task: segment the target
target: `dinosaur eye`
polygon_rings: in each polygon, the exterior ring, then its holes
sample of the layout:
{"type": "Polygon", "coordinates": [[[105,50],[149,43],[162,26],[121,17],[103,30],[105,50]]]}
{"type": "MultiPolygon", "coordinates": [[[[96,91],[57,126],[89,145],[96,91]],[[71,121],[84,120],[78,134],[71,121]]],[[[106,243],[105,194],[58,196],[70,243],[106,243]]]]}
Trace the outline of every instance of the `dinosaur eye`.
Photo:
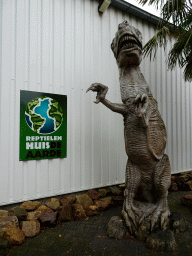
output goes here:
{"type": "Polygon", "coordinates": [[[122,23],[127,24],[128,24],[127,20],[126,20],[122,23]]]}

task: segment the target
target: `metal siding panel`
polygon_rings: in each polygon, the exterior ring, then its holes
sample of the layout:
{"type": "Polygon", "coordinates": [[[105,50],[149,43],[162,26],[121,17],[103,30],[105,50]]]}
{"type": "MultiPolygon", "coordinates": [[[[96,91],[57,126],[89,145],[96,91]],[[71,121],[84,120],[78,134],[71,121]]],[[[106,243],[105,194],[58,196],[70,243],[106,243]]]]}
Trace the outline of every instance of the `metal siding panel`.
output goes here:
{"type": "Polygon", "coordinates": [[[162,106],[161,111],[162,117],[164,121],[166,127],[167,125],[166,115],[167,113],[167,107],[166,105],[167,101],[166,84],[166,67],[165,58],[165,54],[166,53],[162,52],[161,59],[161,77],[162,75],[161,80],[161,101],[162,99],[161,106],[162,106]]]}
{"type": "Polygon", "coordinates": [[[84,84],[84,90],[81,92],[84,92],[84,100],[83,104],[84,116],[84,128],[83,132],[84,142],[84,148],[82,149],[84,152],[84,156],[83,160],[84,164],[83,169],[84,167],[84,184],[85,188],[90,187],[92,187],[92,132],[91,134],[92,128],[92,107],[93,103],[91,93],[85,94],[86,89],[93,83],[92,79],[93,67],[93,57],[92,44],[93,38],[92,33],[89,32],[92,31],[92,21],[91,23],[92,14],[91,9],[92,11],[92,5],[90,1],[85,1],[84,18],[84,71],[84,75],[85,79],[84,84]]]}
{"type": "MultiPolygon", "coordinates": [[[[101,42],[100,42],[102,50],[103,50],[101,54],[102,58],[102,74],[101,72],[102,77],[101,82],[109,87],[108,99],[112,102],[116,102],[116,86],[114,83],[114,74],[110,71],[114,70],[114,65],[110,65],[111,63],[115,64],[115,60],[113,56],[113,54],[110,48],[110,45],[112,41],[109,28],[111,27],[106,28],[105,25],[107,23],[111,25],[110,20],[110,12],[106,16],[102,18],[102,25],[101,42]]],[[[117,182],[116,181],[116,171],[117,167],[116,156],[116,128],[115,130],[117,114],[107,109],[107,113],[106,114],[109,120],[105,120],[105,116],[103,114],[102,117],[102,121],[103,125],[107,128],[106,124],[108,123],[108,129],[109,127],[108,134],[108,155],[109,161],[108,178],[108,182],[109,184],[117,182]],[[104,122],[107,121],[106,123],[104,122]]],[[[106,153],[104,151],[102,155],[102,160],[105,161],[105,157],[106,153]]],[[[104,136],[108,133],[107,132],[105,128],[105,131],[103,135],[103,140],[105,140],[104,136]]],[[[101,108],[103,113],[103,108],[105,108],[102,104],[101,108]]],[[[103,133],[103,127],[101,127],[102,131],[103,133]]],[[[102,145],[101,143],[101,147],[102,149],[102,145]]]]}
{"type": "Polygon", "coordinates": [[[8,145],[10,158],[9,161],[10,181],[10,200],[16,201],[15,200],[15,183],[14,185],[15,177],[15,173],[14,156],[15,152],[14,149],[16,129],[15,122],[15,106],[16,82],[16,32],[17,34],[16,25],[16,4],[17,4],[16,0],[11,2],[11,36],[12,34],[11,41],[11,58],[10,69],[11,79],[9,97],[10,104],[9,115],[9,127],[13,127],[9,132],[9,143],[8,145]]]}
{"type": "MultiPolygon", "coordinates": [[[[50,91],[53,93],[60,94],[61,92],[60,68],[61,62],[60,42],[61,42],[60,34],[59,29],[60,31],[60,1],[55,1],[51,3],[52,9],[51,11],[52,15],[52,65],[52,75],[51,79],[52,83],[51,82],[50,91]]],[[[60,159],[53,159],[49,161],[50,177],[50,194],[59,194],[60,190],[60,159]]]]}
{"type": "Polygon", "coordinates": [[[189,171],[192,167],[192,156],[191,158],[192,154],[192,113],[191,115],[192,111],[192,87],[190,83],[189,85],[189,92],[190,90],[189,103],[190,108],[189,112],[190,128],[190,137],[189,141],[190,145],[190,153],[189,151],[190,159],[190,167],[189,171]]]}
{"type": "Polygon", "coordinates": [[[16,82],[15,80],[14,102],[14,106],[15,118],[14,122],[15,126],[14,131],[14,139],[12,143],[13,143],[14,147],[14,169],[13,167],[14,175],[14,201],[22,200],[23,198],[23,166],[22,162],[18,161],[19,157],[19,152],[18,148],[19,142],[20,113],[19,108],[20,110],[20,88],[22,88],[23,87],[25,83],[24,78],[24,74],[25,52],[22,50],[25,49],[25,18],[23,14],[24,10],[24,1],[17,1],[15,4],[15,74],[16,82]]]}
{"type": "MultiPolygon", "coordinates": [[[[40,87],[42,92],[46,92],[47,91],[49,92],[50,83],[49,79],[50,67],[49,61],[50,63],[49,51],[50,53],[50,46],[49,42],[50,38],[49,32],[50,22],[49,16],[50,16],[49,4],[49,0],[42,0],[41,23],[42,30],[41,43],[41,50],[42,48],[41,57],[41,82],[40,87]]],[[[41,184],[40,190],[40,194],[43,198],[44,197],[49,195],[49,170],[48,172],[49,165],[49,161],[46,159],[40,161],[40,163],[39,184],[41,184]]]]}
{"type": "MultiPolygon", "coordinates": [[[[1,117],[2,105],[1,101],[2,103],[2,43],[3,25],[3,1],[1,1],[0,4],[0,144],[1,146],[1,140],[2,136],[1,132],[2,126],[2,119],[1,117]]],[[[9,187],[5,185],[7,185],[7,181],[8,175],[5,176],[5,181],[2,173],[1,171],[0,174],[0,181],[1,179],[0,186],[0,194],[8,193],[6,193],[6,188],[9,187]],[[4,183],[4,186],[2,186],[2,183],[4,183]],[[5,192],[3,193],[3,189],[5,192]]],[[[0,162],[1,164],[2,162],[2,151],[0,146],[0,162]]]]}
{"type": "MultiPolygon", "coordinates": [[[[178,71],[177,74],[177,106],[176,104],[177,118],[177,149],[174,149],[178,151],[177,167],[177,171],[181,170],[182,168],[182,149],[181,145],[182,143],[181,132],[182,134],[181,125],[181,85],[182,77],[181,72],[178,71]]],[[[175,172],[175,170],[172,170],[172,172],[175,172]]]]}
{"type": "Polygon", "coordinates": [[[177,80],[175,79],[176,77],[176,70],[173,70],[172,73],[172,108],[172,136],[173,138],[172,143],[173,141],[172,148],[172,160],[173,158],[172,169],[175,171],[177,171],[177,122],[176,117],[177,119],[176,110],[176,98],[177,80]]]}
{"type": "Polygon", "coordinates": [[[11,105],[6,103],[10,103],[10,95],[11,81],[10,66],[12,61],[11,57],[11,51],[10,51],[12,43],[12,33],[10,33],[12,28],[12,18],[11,14],[12,6],[11,0],[9,1],[3,2],[2,11],[2,23],[0,24],[2,27],[2,59],[1,57],[2,62],[1,97],[1,131],[0,129],[1,135],[1,141],[0,145],[1,151],[0,150],[1,156],[0,158],[1,162],[1,167],[0,178],[1,182],[0,191],[0,200],[3,204],[10,200],[10,193],[11,189],[10,186],[12,186],[12,182],[10,181],[9,160],[12,156],[9,146],[10,144],[10,135],[9,137],[10,129],[10,117],[9,117],[11,105]]]}
{"type": "Polygon", "coordinates": [[[186,170],[189,170],[190,168],[190,161],[191,157],[190,150],[190,132],[191,134],[190,125],[190,119],[189,102],[189,87],[190,87],[189,83],[186,83],[186,110],[185,114],[186,112],[186,143],[185,141],[186,145],[186,170]]]}
{"type": "Polygon", "coordinates": [[[186,112],[185,103],[185,83],[184,83],[181,88],[181,97],[182,95],[181,102],[181,107],[182,111],[181,116],[181,125],[182,125],[181,127],[182,131],[181,135],[182,139],[182,170],[186,170],[186,144],[185,146],[186,133],[185,129],[186,125],[185,110],[186,112]]]}
{"type": "MultiPolygon", "coordinates": [[[[166,125],[167,133],[167,153],[169,157],[171,165],[172,168],[172,119],[171,102],[172,99],[171,94],[171,71],[169,71],[171,70],[167,71],[167,80],[166,78],[167,85],[166,83],[167,91],[167,114],[166,119],[167,127],[166,125]]],[[[170,41],[168,44],[168,49],[170,45],[170,41]]]]}
{"type": "Polygon", "coordinates": [[[72,84],[71,79],[72,81],[71,65],[72,67],[72,50],[71,48],[72,38],[71,34],[73,34],[72,25],[72,21],[73,17],[71,13],[72,10],[71,5],[71,1],[62,1],[63,7],[64,18],[62,22],[62,27],[63,31],[62,38],[62,42],[61,46],[63,51],[62,59],[63,59],[61,68],[62,78],[63,83],[62,84],[63,88],[62,89],[64,95],[67,95],[67,158],[61,160],[61,167],[60,165],[61,171],[61,184],[62,188],[61,193],[66,193],[71,191],[72,178],[72,162],[73,158],[71,157],[72,151],[72,133],[71,131],[72,123],[71,106],[72,102],[71,98],[72,84]]]}
{"type": "MultiPolygon", "coordinates": [[[[101,116],[102,108],[101,104],[95,105],[97,104],[93,104],[92,111],[92,152],[93,170],[92,183],[93,187],[97,186],[100,182],[101,172],[101,136],[102,132],[101,127],[101,116]]],[[[95,18],[93,14],[94,20],[92,33],[93,31],[93,41],[92,43],[93,47],[92,49],[94,54],[93,59],[94,60],[93,64],[93,68],[92,79],[93,83],[97,81],[102,81],[101,70],[101,57],[100,59],[101,53],[101,20],[99,16],[95,16],[95,18]]],[[[93,6],[94,8],[94,14],[96,10],[95,7],[97,6],[93,6]]],[[[94,101],[95,99],[95,94],[94,96],[94,101]]]]}
{"type": "MultiPolygon", "coordinates": [[[[37,30],[38,26],[37,21],[37,6],[36,1],[29,1],[28,12],[28,18],[29,24],[28,22],[29,30],[29,39],[28,44],[29,42],[29,49],[28,47],[29,53],[29,59],[28,57],[29,64],[29,68],[28,70],[29,74],[28,89],[32,91],[36,91],[37,89],[37,82],[38,84],[37,77],[37,66],[38,68],[37,59],[37,30]]],[[[36,194],[36,165],[36,160],[32,161],[29,161],[27,167],[27,194],[28,198],[33,198],[36,194]]]]}
{"type": "MultiPolygon", "coordinates": [[[[41,91],[42,85],[42,1],[37,1],[37,91],[41,91]]],[[[42,187],[41,180],[41,161],[37,161],[36,164],[36,197],[39,198],[41,197],[41,185],[42,187]]]]}
{"type": "Polygon", "coordinates": [[[82,37],[81,30],[82,25],[81,22],[81,16],[82,14],[80,9],[81,5],[79,0],[75,0],[73,3],[73,10],[74,14],[73,27],[74,32],[73,39],[73,71],[74,73],[72,74],[73,78],[73,88],[72,95],[73,93],[72,103],[73,123],[72,132],[73,130],[73,135],[72,139],[73,143],[73,157],[75,161],[74,162],[73,185],[74,189],[80,190],[81,188],[81,101],[80,97],[81,77],[81,68],[82,64],[81,57],[81,48],[82,44],[81,41],[82,37]]]}

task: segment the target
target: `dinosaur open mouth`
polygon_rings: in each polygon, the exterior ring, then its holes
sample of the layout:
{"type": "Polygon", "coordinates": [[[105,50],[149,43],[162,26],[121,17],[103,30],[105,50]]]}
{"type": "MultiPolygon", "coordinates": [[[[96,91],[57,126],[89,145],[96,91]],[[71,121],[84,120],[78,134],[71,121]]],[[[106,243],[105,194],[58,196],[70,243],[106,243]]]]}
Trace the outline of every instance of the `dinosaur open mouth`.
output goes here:
{"type": "Polygon", "coordinates": [[[131,50],[135,48],[142,50],[142,46],[140,42],[133,36],[131,35],[125,34],[125,35],[121,37],[118,45],[118,56],[119,54],[122,50],[131,50]]]}

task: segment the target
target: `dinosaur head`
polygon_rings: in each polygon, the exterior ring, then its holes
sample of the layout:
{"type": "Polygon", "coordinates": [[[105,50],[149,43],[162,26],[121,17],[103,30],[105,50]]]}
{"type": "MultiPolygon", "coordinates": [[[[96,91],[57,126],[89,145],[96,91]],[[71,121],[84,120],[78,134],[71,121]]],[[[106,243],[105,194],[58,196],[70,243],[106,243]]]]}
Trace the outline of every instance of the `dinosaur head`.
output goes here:
{"type": "Polygon", "coordinates": [[[137,29],[129,25],[127,21],[125,19],[125,21],[119,24],[118,26],[118,30],[115,37],[112,42],[111,47],[112,50],[117,61],[118,66],[121,67],[132,65],[139,65],[141,61],[142,57],[142,36],[141,32],[137,29]]]}

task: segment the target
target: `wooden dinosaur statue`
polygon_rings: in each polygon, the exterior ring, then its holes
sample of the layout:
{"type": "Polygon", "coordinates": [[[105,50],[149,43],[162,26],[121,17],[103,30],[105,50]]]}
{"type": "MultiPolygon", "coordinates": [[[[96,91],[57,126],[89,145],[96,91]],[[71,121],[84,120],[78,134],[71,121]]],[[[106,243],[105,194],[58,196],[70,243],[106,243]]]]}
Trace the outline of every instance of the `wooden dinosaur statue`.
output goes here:
{"type": "Polygon", "coordinates": [[[130,232],[132,234],[145,219],[150,217],[150,226],[151,232],[158,224],[162,230],[168,221],[170,213],[167,200],[168,191],[171,181],[171,170],[168,156],[164,152],[166,145],[166,128],[159,112],[157,102],[154,98],[141,71],[139,66],[142,59],[142,36],[139,30],[129,25],[127,21],[122,22],[124,23],[119,24],[117,33],[111,45],[112,50],[116,59],[119,70],[119,75],[121,96],[123,104],[118,104],[112,103],[105,98],[108,87],[96,82],[90,86],[87,91],[91,90],[97,92],[96,103],[100,102],[113,111],[122,114],[124,118],[124,127],[125,147],[128,158],[126,169],[125,181],[124,202],[122,215],[130,232]],[[140,203],[134,200],[137,194],[138,190],[142,199],[146,203],[146,207],[140,207],[140,204],[145,205],[145,203],[140,203]]]}

